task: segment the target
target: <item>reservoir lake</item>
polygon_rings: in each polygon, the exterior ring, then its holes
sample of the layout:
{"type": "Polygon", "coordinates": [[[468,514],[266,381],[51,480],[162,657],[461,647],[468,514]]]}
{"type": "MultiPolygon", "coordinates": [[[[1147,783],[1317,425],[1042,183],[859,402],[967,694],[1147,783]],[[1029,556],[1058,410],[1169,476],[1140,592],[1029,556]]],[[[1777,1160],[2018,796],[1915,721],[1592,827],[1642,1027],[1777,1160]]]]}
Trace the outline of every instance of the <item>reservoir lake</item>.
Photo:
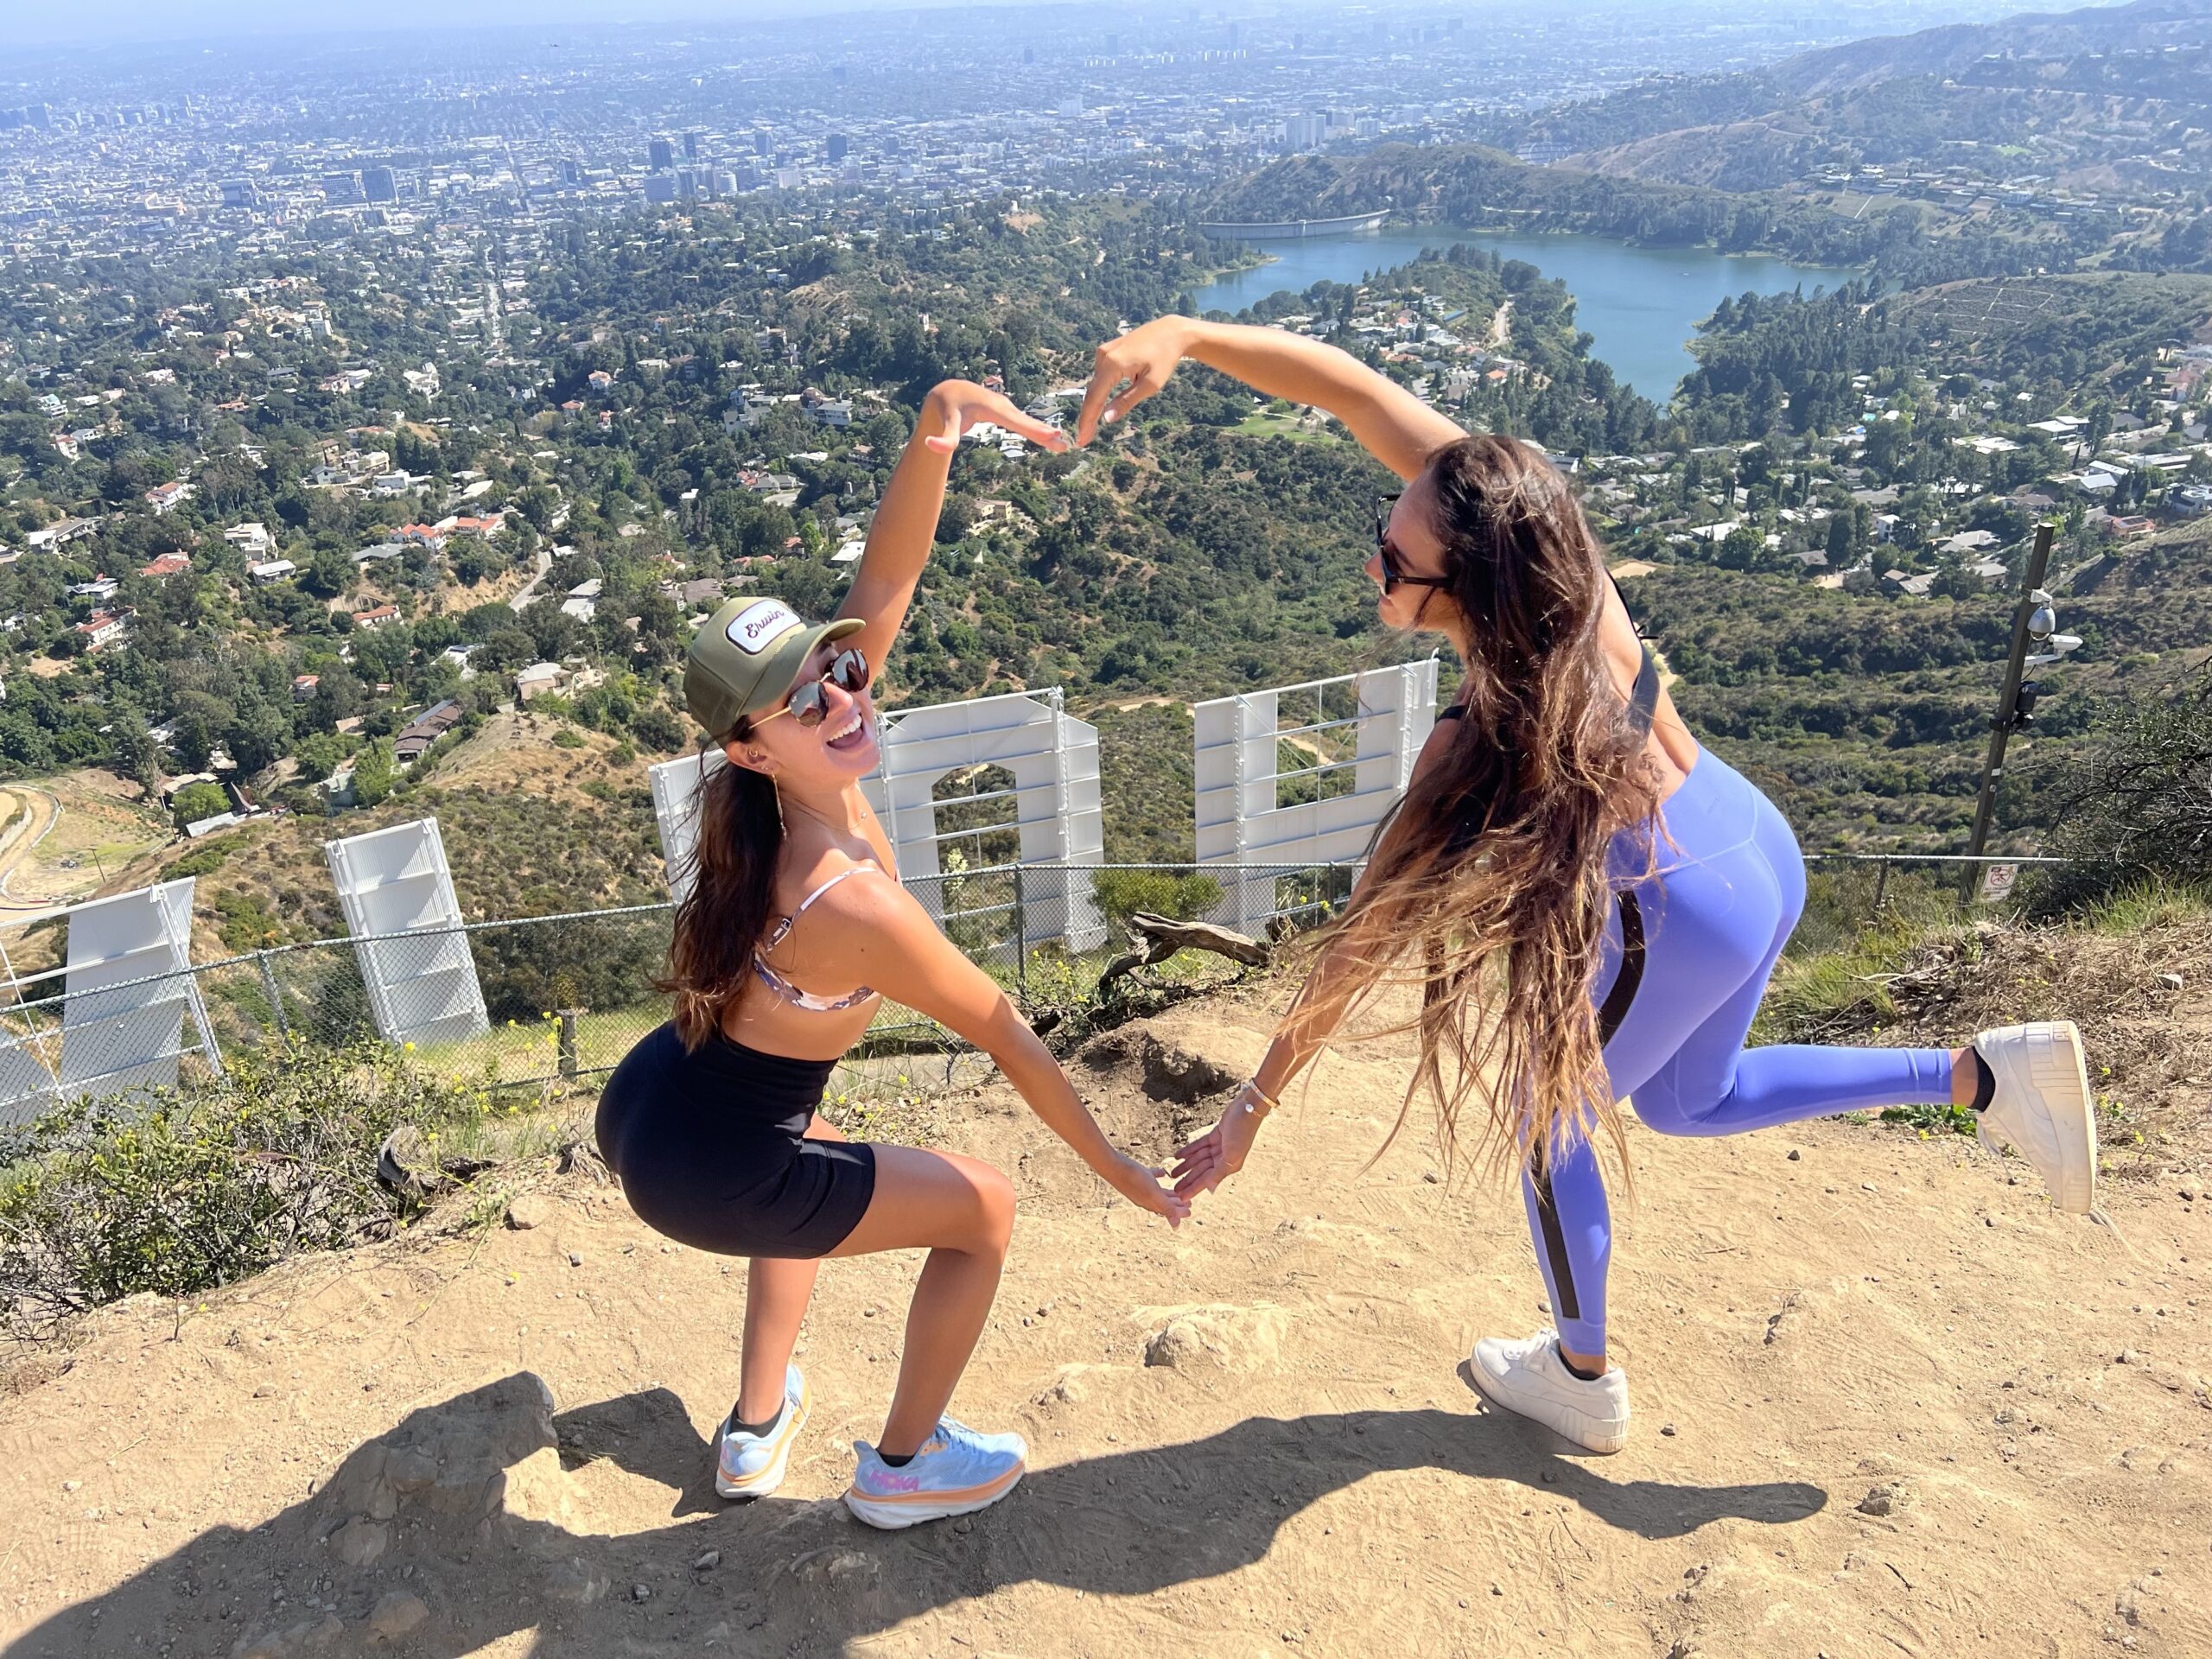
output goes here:
{"type": "Polygon", "coordinates": [[[1198,311],[1236,311],[1279,291],[1301,292],[1318,280],[1347,283],[1414,260],[1423,251],[1465,244],[1535,264],[1546,278],[1560,278],[1576,301],[1575,323],[1593,336],[1592,354],[1610,365],[1617,378],[1662,405],[1670,399],[1679,378],[1695,365],[1685,344],[1722,298],[1836,288],[1853,276],[1852,271],[1800,266],[1776,257],[1723,253],[1703,248],[1644,247],[1598,237],[1463,231],[1440,226],[1325,238],[1253,241],[1246,245],[1272,257],[1268,264],[1229,275],[1192,291],[1198,311]]]}

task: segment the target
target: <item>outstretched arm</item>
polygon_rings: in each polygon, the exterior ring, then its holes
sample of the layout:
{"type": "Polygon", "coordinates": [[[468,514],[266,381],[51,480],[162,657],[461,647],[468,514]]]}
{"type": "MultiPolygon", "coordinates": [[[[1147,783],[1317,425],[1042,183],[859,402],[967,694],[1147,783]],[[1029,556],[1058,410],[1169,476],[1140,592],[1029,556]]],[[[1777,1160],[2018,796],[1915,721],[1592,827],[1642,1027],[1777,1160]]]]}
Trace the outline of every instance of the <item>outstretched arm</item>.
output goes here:
{"type": "Polygon", "coordinates": [[[1041,1121],[1104,1180],[1137,1205],[1178,1223],[1189,1212],[1187,1200],[1158,1184],[1161,1173],[1115,1148],[1077,1096],[1066,1076],[998,985],[953,946],[912,895],[888,879],[842,882],[817,906],[810,948],[837,961],[841,976],[847,972],[893,1000],[937,1020],[988,1055],[1041,1121]]]}
{"type": "Polygon", "coordinates": [[[1069,448],[1065,435],[1023,413],[1003,397],[967,381],[945,381],[931,391],[918,414],[915,428],[879,504],[852,586],[837,615],[861,617],[868,626],[855,639],[872,666],[880,671],[898,636],[933,543],[952,461],[961,435],[980,422],[992,422],[1052,451],[1069,448]]]}
{"type": "MultiPolygon", "coordinates": [[[[1243,1166],[1264,1119],[1297,1075],[1329,1043],[1346,1015],[1354,988],[1346,970],[1373,940],[1394,938],[1399,931],[1402,915],[1370,913],[1359,933],[1340,933],[1313,964],[1251,1080],[1234,1094],[1220,1122],[1180,1149],[1172,1170],[1179,1193],[1192,1198],[1214,1188],[1243,1166]]],[[[1436,763],[1455,737],[1457,728],[1441,721],[1433,728],[1414,767],[1416,779],[1436,763]]],[[[1366,898],[1374,867],[1370,864],[1355,886],[1353,901],[1366,898]]]]}
{"type": "Polygon", "coordinates": [[[1460,427],[1399,385],[1335,346],[1274,327],[1216,323],[1173,315],[1154,320],[1099,347],[1076,431],[1078,443],[1090,443],[1101,421],[1116,421],[1164,385],[1179,362],[1187,357],[1233,377],[1262,393],[1324,409],[1341,421],[1368,452],[1404,480],[1417,476],[1434,450],[1466,435],[1460,427]]]}

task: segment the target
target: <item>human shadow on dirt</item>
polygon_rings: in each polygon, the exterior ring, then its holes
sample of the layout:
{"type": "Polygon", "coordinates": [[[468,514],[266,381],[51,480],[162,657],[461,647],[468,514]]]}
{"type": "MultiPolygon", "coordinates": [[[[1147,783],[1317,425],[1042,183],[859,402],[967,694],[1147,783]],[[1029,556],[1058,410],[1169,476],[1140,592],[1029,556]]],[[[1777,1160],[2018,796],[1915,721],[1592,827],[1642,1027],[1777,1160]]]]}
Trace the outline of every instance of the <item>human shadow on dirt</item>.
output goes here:
{"type": "MultiPolygon", "coordinates": [[[[255,1529],[215,1528],[108,1592],[52,1616],[8,1646],[8,1659],[162,1651],[269,1659],[363,1650],[378,1611],[387,1629],[415,1619],[398,1652],[453,1659],[515,1631],[535,1629],[536,1659],[598,1659],[607,1652],[822,1650],[1008,1585],[1033,1581],[1107,1595],[1141,1595],[1233,1572],[1265,1557],[1287,1517],[1379,1471],[1435,1469],[1468,1479],[1467,1503],[1557,1498],[1646,1540],[1675,1538],[1725,1518],[1783,1525],[1820,1512],[1828,1495],[1802,1481],[1709,1486],[1606,1478],[1547,1448],[1518,1421],[1433,1408],[1249,1419],[1209,1437],[1035,1469],[1003,1503],[974,1517],[887,1535],[860,1526],[835,1501],[769,1498],[638,1534],[596,1535],[582,1484],[565,1472],[550,1393],[535,1376],[519,1373],[412,1414],[390,1432],[355,1450],[319,1492],[255,1529]]],[[[690,1494],[711,1486],[701,1437],[666,1390],[647,1390],[584,1407],[561,1418],[575,1453],[603,1455],[631,1472],[690,1494]]]]}

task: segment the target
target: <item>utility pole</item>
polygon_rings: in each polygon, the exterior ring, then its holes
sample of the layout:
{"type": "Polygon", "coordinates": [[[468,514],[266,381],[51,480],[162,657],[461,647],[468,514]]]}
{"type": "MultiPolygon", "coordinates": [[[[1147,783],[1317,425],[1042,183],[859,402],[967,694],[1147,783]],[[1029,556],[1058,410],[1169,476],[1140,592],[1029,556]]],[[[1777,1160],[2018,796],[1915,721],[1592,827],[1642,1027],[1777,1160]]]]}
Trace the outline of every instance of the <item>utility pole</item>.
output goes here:
{"type": "MultiPolygon", "coordinates": [[[[2037,525],[2018,603],[1997,717],[1993,721],[1973,822],[1967,854],[1970,861],[1978,860],[1984,851],[1993,818],[1995,796],[2009,740],[2026,721],[2019,708],[2024,667],[2031,635],[2031,620],[2036,613],[2054,542],[2056,525],[2048,521],[2037,525]]],[[[1981,867],[1971,861],[1964,866],[1961,893],[1961,902],[1971,902],[1981,867]]]]}

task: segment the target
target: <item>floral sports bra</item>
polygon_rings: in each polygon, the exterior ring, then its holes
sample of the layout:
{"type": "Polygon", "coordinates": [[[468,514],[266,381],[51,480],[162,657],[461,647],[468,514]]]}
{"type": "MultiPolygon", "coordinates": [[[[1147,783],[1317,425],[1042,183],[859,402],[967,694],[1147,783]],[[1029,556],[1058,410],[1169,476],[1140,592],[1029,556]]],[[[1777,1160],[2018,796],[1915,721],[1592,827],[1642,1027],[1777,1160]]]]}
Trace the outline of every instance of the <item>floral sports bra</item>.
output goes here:
{"type": "Polygon", "coordinates": [[[824,998],[801,990],[770,963],[766,957],[788,937],[797,920],[818,899],[845,879],[873,870],[873,866],[857,865],[830,878],[808,895],[792,915],[781,918],[765,941],[756,944],[753,958],[756,976],[764,986],[783,1001],[810,1012],[836,1012],[853,1007],[877,994],[865,986],[837,998],[824,998]]]}

